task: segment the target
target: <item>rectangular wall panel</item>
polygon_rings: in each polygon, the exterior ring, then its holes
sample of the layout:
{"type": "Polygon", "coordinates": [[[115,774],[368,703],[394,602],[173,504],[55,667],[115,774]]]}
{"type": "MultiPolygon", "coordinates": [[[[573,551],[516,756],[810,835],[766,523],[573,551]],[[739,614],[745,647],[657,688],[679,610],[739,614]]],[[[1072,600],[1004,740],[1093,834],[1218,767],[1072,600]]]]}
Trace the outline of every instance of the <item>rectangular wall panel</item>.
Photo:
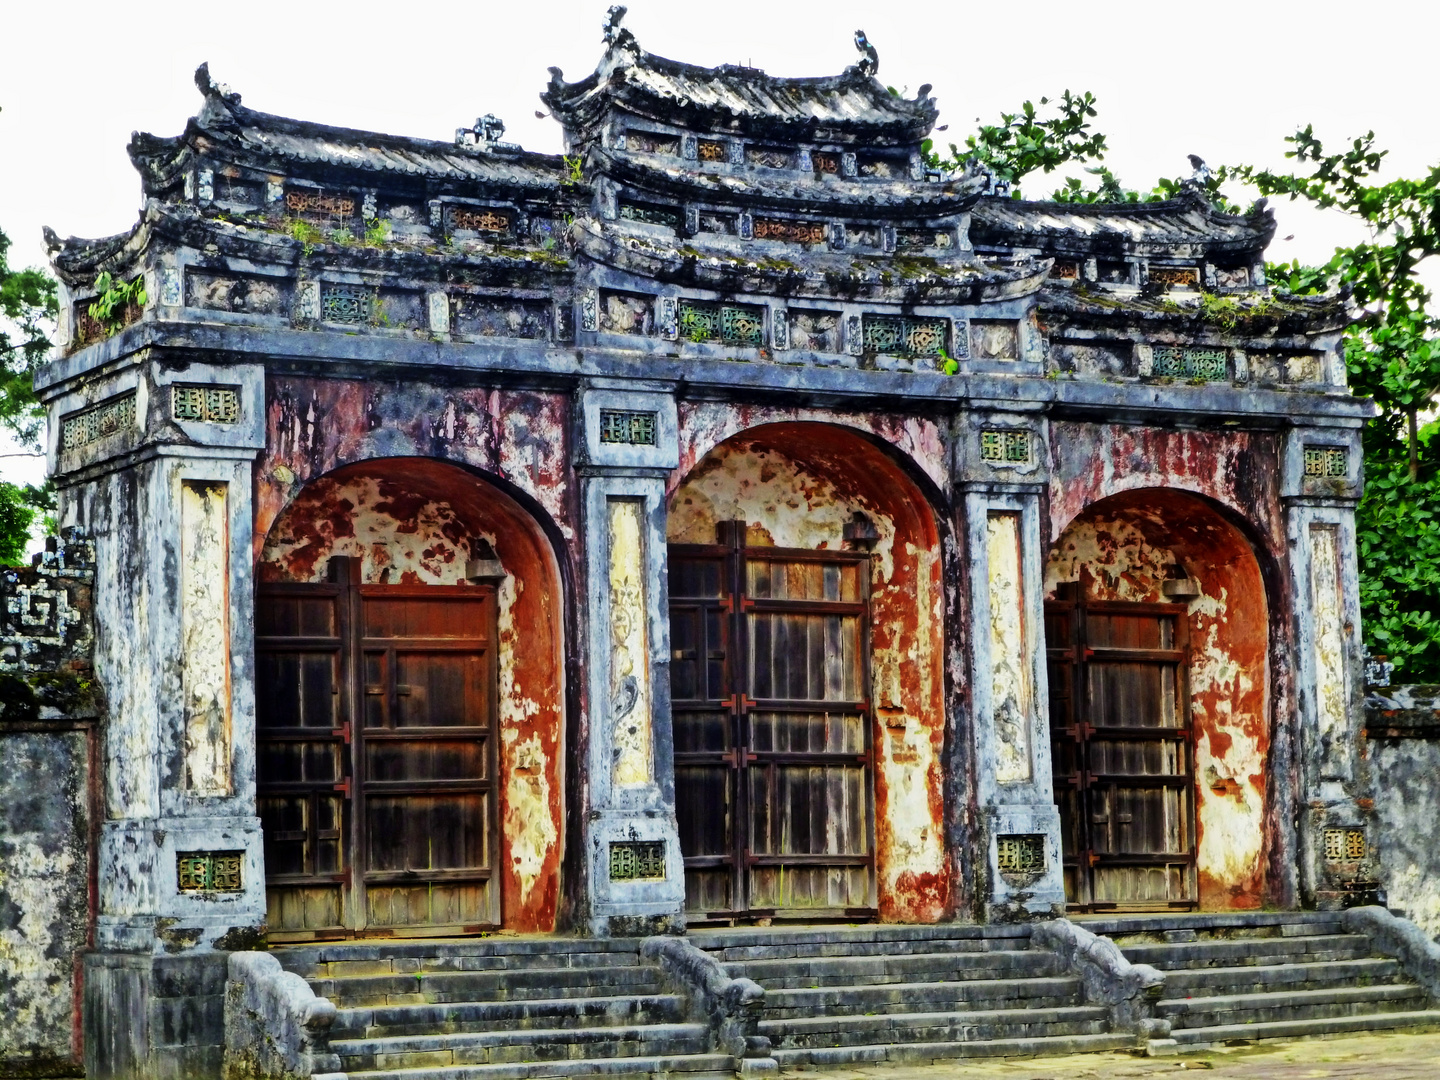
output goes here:
{"type": "Polygon", "coordinates": [[[230,700],[227,485],[215,482],[185,481],[181,487],[181,649],[185,736],[185,790],[204,797],[230,795],[231,704],[230,700]]]}
{"type": "Polygon", "coordinates": [[[612,639],[611,648],[611,696],[614,763],[613,784],[619,787],[646,785],[652,780],[651,694],[649,685],[647,607],[642,502],[632,499],[611,499],[608,503],[609,529],[609,592],[612,639]]]}
{"type": "Polygon", "coordinates": [[[1018,513],[990,513],[987,522],[987,545],[990,611],[990,651],[992,686],[991,702],[996,742],[996,780],[1001,783],[1024,782],[1031,778],[1029,722],[1032,694],[1025,640],[1024,595],[1018,513]]]}
{"type": "Polygon", "coordinates": [[[1347,771],[1347,681],[1345,667],[1345,634],[1338,561],[1337,530],[1328,526],[1312,526],[1310,532],[1310,553],[1313,614],[1313,653],[1317,733],[1327,776],[1343,776],[1347,771]]]}

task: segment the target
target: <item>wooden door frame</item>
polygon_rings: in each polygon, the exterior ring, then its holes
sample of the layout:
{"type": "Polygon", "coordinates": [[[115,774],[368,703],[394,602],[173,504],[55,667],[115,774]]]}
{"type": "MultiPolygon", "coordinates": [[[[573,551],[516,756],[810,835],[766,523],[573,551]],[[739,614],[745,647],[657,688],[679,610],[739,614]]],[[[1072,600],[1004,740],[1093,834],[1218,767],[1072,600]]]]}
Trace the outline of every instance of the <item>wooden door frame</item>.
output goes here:
{"type": "Polygon", "coordinates": [[[1074,869],[1078,895],[1074,902],[1067,899],[1067,908],[1074,911],[1193,910],[1199,907],[1197,864],[1198,860],[1197,809],[1199,794],[1189,679],[1190,658],[1188,612],[1185,602],[1096,601],[1088,598],[1088,573],[1082,570],[1081,581],[1060,583],[1055,600],[1045,601],[1045,613],[1068,612],[1071,639],[1060,647],[1047,642],[1047,661],[1064,663],[1068,667],[1072,712],[1070,728],[1050,723],[1052,748],[1063,739],[1074,744],[1077,773],[1060,776],[1052,771],[1052,783],[1066,782],[1078,787],[1077,810],[1080,820],[1072,835],[1084,840],[1085,847],[1063,857],[1064,866],[1074,869]],[[1147,730],[1167,732],[1180,744],[1185,760],[1184,773],[1153,777],[1106,774],[1113,792],[1123,780],[1130,786],[1172,787],[1189,792],[1185,805],[1189,850],[1187,856],[1098,853],[1093,850],[1090,792],[1097,786],[1090,768],[1089,745],[1091,737],[1126,738],[1143,737],[1147,730]],[[1088,665],[1108,660],[1175,664],[1175,716],[1184,722],[1174,729],[1098,728],[1089,722],[1088,665]],[[1184,862],[1189,899],[1162,904],[1095,902],[1093,872],[1101,864],[1113,866],[1172,865],[1184,862]],[[1087,613],[1145,615],[1174,619],[1175,648],[1167,650],[1090,648],[1086,622],[1087,613]]]}
{"type": "Polygon", "coordinates": [[[734,810],[730,852],[725,856],[684,857],[686,867],[731,864],[731,894],[738,905],[731,911],[708,911],[690,922],[807,917],[802,911],[750,907],[750,867],[764,865],[803,864],[864,866],[868,871],[870,905],[840,909],[816,908],[812,918],[872,919],[878,917],[875,806],[876,763],[871,685],[870,552],[864,551],[747,546],[744,521],[717,522],[717,544],[669,544],[668,553],[674,558],[719,560],[723,595],[716,599],[680,597],[678,604],[718,609],[724,614],[729,640],[723,672],[730,695],[719,702],[728,709],[728,751],[676,752],[676,764],[728,764],[734,810]],[[752,711],[807,711],[821,707],[860,715],[864,748],[854,761],[867,771],[865,822],[867,855],[756,855],[749,850],[750,785],[747,781],[750,766],[765,759],[773,765],[805,763],[803,759],[814,758],[816,763],[835,764],[841,755],[819,753],[753,752],[747,718],[752,711]],[[751,647],[748,614],[768,611],[856,616],[859,624],[860,684],[866,696],[857,702],[819,702],[749,697],[751,647]],[[773,600],[749,597],[746,586],[748,561],[802,562],[858,565],[859,602],[773,600]]]}

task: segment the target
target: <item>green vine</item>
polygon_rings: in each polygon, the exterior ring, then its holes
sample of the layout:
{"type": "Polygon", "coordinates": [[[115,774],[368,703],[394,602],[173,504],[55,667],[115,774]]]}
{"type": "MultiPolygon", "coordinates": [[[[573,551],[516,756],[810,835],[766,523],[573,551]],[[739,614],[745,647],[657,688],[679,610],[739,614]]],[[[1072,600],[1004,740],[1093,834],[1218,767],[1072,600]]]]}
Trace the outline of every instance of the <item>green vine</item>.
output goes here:
{"type": "Polygon", "coordinates": [[[321,232],[311,223],[299,218],[289,220],[288,232],[291,237],[302,245],[302,255],[307,258],[312,254],[315,245],[323,239],[321,232]]]}
{"type": "Polygon", "coordinates": [[[565,154],[562,158],[566,172],[561,181],[562,187],[571,187],[578,186],[584,182],[582,157],[578,155],[574,157],[565,154]]]}

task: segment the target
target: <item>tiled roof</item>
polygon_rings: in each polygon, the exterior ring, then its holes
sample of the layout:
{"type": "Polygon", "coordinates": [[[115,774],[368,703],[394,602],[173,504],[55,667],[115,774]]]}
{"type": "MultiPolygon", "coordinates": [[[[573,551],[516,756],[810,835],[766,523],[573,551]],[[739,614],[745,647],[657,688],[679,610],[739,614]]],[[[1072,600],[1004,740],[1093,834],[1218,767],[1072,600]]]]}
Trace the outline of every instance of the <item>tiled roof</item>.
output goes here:
{"type": "Polygon", "coordinates": [[[641,50],[630,31],[621,30],[594,73],[580,81],[566,84],[559,69],[551,68],[552,82],[542,99],[566,126],[587,134],[612,101],[640,115],[700,130],[821,141],[851,142],[863,139],[875,145],[897,145],[922,139],[933,126],[939,110],[929,96],[906,99],[894,95],[859,63],[834,76],[809,78],[778,78],[758,69],[730,65],[708,68],[666,59],[641,50]]]}

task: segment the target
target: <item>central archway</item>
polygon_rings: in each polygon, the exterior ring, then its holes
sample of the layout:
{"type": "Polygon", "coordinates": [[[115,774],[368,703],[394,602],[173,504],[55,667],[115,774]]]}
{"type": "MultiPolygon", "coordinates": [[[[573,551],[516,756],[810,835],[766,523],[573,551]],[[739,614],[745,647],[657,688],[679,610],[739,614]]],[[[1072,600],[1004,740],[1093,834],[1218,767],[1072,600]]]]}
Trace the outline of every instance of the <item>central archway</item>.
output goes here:
{"type": "Polygon", "coordinates": [[[937,516],[925,494],[888,449],[853,430],[820,422],[766,424],[734,435],[709,451],[677,485],[669,504],[672,669],[677,803],[691,920],[836,916],[922,922],[945,918],[953,908],[944,829],[944,590],[937,516]]]}
{"type": "Polygon", "coordinates": [[[269,924],[275,937],[327,937],[358,933],[468,933],[496,926],[529,931],[554,929],[557,912],[563,823],[563,596],[556,556],[534,514],[500,487],[468,469],[432,459],[396,458],[353,463],[311,481],[295,493],[266,536],[257,571],[257,801],[265,830],[269,924]]]}

